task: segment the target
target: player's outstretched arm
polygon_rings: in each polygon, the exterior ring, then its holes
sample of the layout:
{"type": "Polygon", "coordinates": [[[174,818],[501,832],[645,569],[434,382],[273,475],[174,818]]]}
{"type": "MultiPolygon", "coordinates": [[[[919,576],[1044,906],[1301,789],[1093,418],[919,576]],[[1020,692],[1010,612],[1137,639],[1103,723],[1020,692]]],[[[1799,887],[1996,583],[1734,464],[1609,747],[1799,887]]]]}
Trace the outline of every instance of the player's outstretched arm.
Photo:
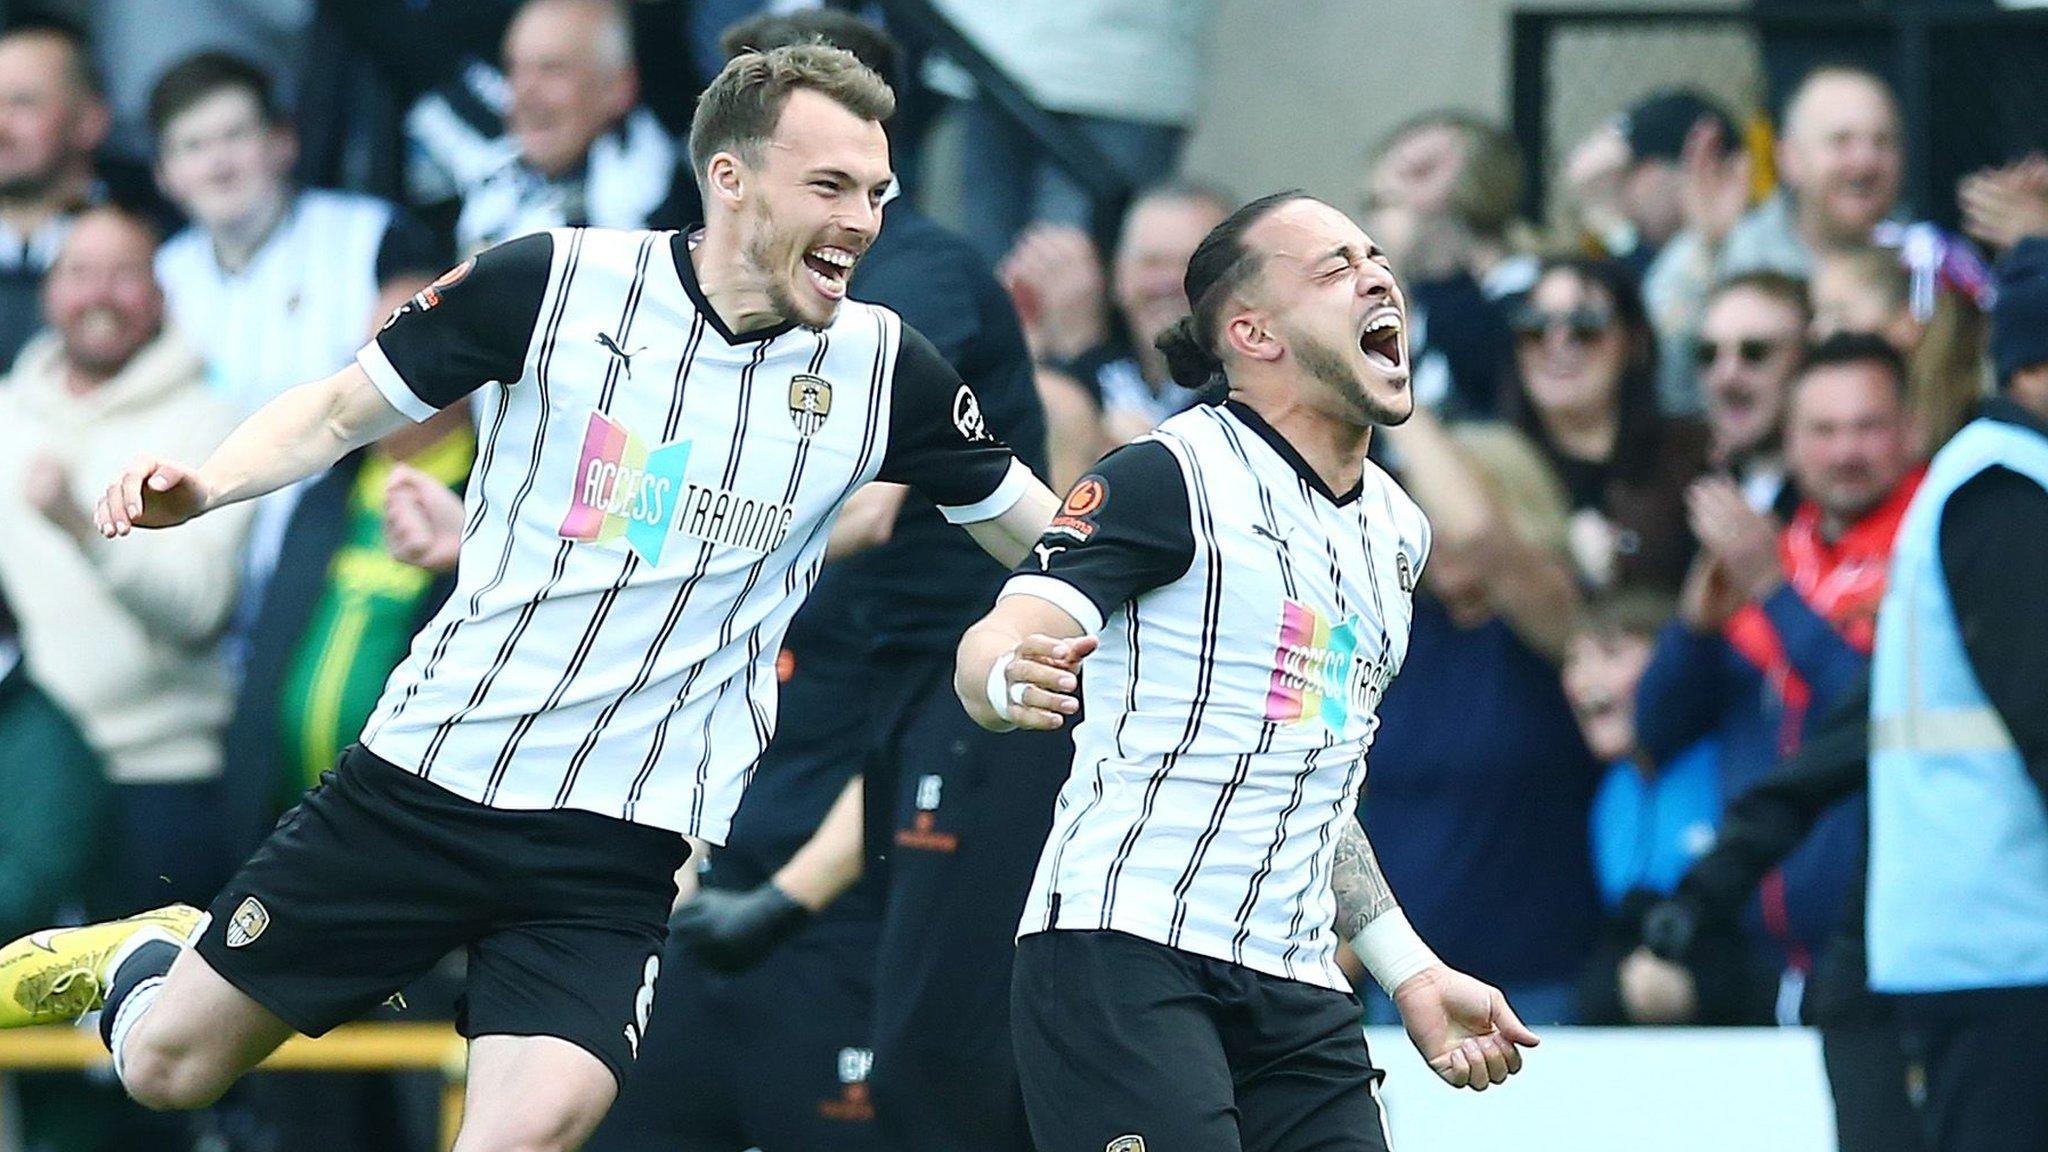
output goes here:
{"type": "Polygon", "coordinates": [[[1396,1004],[1411,1039],[1433,1070],[1450,1085],[1481,1091],[1521,1070],[1521,1047],[1533,1047],[1540,1041],[1515,1015],[1499,990],[1443,964],[1421,940],[1398,906],[1361,825],[1347,817],[1339,837],[1331,876],[1337,907],[1337,930],[1396,1004]]]}
{"type": "Polygon", "coordinates": [[[989,555],[1007,567],[1014,567],[1029,556],[1060,506],[1061,500],[1035,476],[1031,476],[1023,494],[1008,510],[991,519],[964,524],[966,531],[989,555]]]}
{"type": "Polygon", "coordinates": [[[957,651],[955,689],[969,715],[984,728],[1000,732],[1014,728],[1057,729],[1079,710],[1078,664],[1097,647],[1097,642],[1069,612],[1033,595],[1010,595],[1000,598],[989,614],[965,633],[957,651]]]}
{"type": "Polygon", "coordinates": [[[125,536],[135,528],[160,528],[176,525],[220,506],[261,496],[322,472],[345,454],[404,426],[408,418],[391,406],[359,365],[352,364],[328,378],[291,389],[251,415],[222,442],[204,464],[196,469],[151,455],[139,456],[108,488],[95,508],[94,523],[102,537],[125,536]]]}

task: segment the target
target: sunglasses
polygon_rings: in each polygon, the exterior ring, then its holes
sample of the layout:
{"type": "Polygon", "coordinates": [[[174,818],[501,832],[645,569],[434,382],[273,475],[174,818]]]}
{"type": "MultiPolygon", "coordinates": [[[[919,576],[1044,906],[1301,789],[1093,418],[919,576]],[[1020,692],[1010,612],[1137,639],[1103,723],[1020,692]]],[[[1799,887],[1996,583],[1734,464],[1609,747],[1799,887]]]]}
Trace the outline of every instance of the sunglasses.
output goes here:
{"type": "Polygon", "coordinates": [[[1703,339],[1696,341],[1694,351],[1696,364],[1701,369],[1711,368],[1724,352],[1732,351],[1743,367],[1756,368],[1763,365],[1785,346],[1786,341],[1749,338],[1720,342],[1703,339]]]}
{"type": "Polygon", "coordinates": [[[1562,329],[1573,344],[1582,346],[1591,345],[1614,326],[1614,317],[1611,312],[1595,307],[1583,306],[1563,312],[1549,312],[1532,308],[1522,310],[1513,320],[1512,327],[1518,340],[1529,345],[1539,344],[1551,330],[1562,329]]]}

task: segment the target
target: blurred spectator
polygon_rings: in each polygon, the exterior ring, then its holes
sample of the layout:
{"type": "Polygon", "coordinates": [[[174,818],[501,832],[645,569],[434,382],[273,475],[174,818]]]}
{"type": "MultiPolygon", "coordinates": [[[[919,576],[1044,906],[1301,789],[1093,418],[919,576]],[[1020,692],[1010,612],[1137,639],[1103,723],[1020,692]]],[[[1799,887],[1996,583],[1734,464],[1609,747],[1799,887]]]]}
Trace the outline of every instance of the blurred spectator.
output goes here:
{"type": "Polygon", "coordinates": [[[1733,477],[1751,508],[1791,516],[1798,497],[1786,480],[1781,449],[1786,392],[1803,356],[1810,315],[1806,285],[1778,272],[1744,273],[1719,283],[1709,296],[1695,355],[1701,378],[1712,463],[1733,477]]]}
{"type": "MultiPolygon", "coordinates": [[[[1983,309],[1989,292],[1936,276],[1928,299],[1915,289],[1916,272],[1905,263],[1908,251],[1871,246],[1833,251],[1819,260],[1812,284],[1815,337],[1846,331],[1879,334],[1908,360],[1909,404],[1918,452],[1928,455],[1967,421],[1985,394],[1989,378],[1985,349],[1989,321],[1983,309]]],[[[1948,243],[1923,224],[1910,229],[1933,245],[1948,243]]]]}
{"type": "MultiPolygon", "coordinates": [[[[50,925],[85,923],[104,913],[110,798],[102,764],[72,719],[39,687],[22,658],[17,625],[4,596],[0,594],[0,775],[9,793],[8,817],[0,834],[0,928],[26,933],[50,925]]],[[[22,1147],[38,1149],[93,1148],[123,1104],[73,1075],[45,1073],[10,1077],[22,1147]]]]}
{"type": "MultiPolygon", "coordinates": [[[[1105,431],[1100,386],[1076,362],[1109,343],[1115,320],[1108,314],[1103,266],[1096,246],[1085,231],[1067,224],[1037,224],[1025,232],[996,271],[1017,313],[1034,365],[1035,385],[1047,417],[1049,484],[1070,486],[1117,442],[1105,431]]],[[[1142,205],[1134,204],[1125,221],[1125,236],[1130,235],[1142,205]]],[[[1169,376],[1165,386],[1176,389],[1169,376]]]]}
{"type": "Polygon", "coordinates": [[[1513,364],[1513,337],[1507,318],[1513,306],[1490,299],[1469,270],[1455,258],[1460,244],[1439,239],[1462,228],[1444,216],[1423,216],[1403,206],[1368,211],[1365,226],[1401,276],[1407,303],[1411,382],[1417,404],[1450,419],[1493,418],[1513,364]]]}
{"type": "MultiPolygon", "coordinates": [[[[1438,533],[1414,599],[1411,642],[1401,675],[1385,695],[1360,814],[1406,912],[1448,964],[1468,964],[1504,990],[1524,1020],[1561,1023],[1575,1020],[1576,981],[1599,923],[1586,829],[1597,768],[1578,734],[1554,662],[1576,620],[1577,598],[1566,546],[1564,498],[1540,456],[1518,433],[1500,426],[1473,425],[1450,432],[1419,408],[1398,445],[1404,486],[1422,503],[1438,533]],[[1525,864],[1504,875],[1497,865],[1503,851],[1525,864]]],[[[1391,1003],[1368,988],[1368,1021],[1394,1022],[1391,1003]]]]}
{"type": "MultiPolygon", "coordinates": [[[[1864,672],[1893,538],[1920,479],[1906,426],[1904,365],[1890,347],[1874,336],[1841,335],[1814,347],[1788,396],[1787,461],[1803,501],[1787,527],[1748,506],[1732,483],[1719,477],[1698,481],[1687,494],[1688,510],[1704,551],[1688,578],[1679,620],[1664,628],[1639,690],[1637,714],[1641,744],[1653,759],[1669,759],[1708,734],[1719,733],[1724,752],[1723,795],[1736,796],[1799,747],[1808,720],[1858,683],[1864,672]]],[[[1765,959],[1787,975],[1782,1021],[1797,1020],[1797,991],[1837,921],[1863,846],[1863,817],[1854,805],[1836,805],[1763,890],[1759,916],[1772,947],[1765,959]]]]}
{"type": "MultiPolygon", "coordinates": [[[[348,364],[377,319],[379,285],[395,281],[423,283],[451,262],[431,232],[382,201],[353,193],[295,189],[290,174],[297,152],[297,139],[275,102],[264,70],[235,56],[209,52],[179,62],[158,83],[149,103],[161,185],[193,224],[163,244],[155,267],[175,329],[205,358],[207,384],[243,417],[292,386],[326,376],[348,364]]],[[[245,565],[244,602],[233,629],[235,656],[240,658],[301,485],[257,501],[245,565]]]]}
{"type": "Polygon", "coordinates": [[[52,924],[85,922],[101,891],[108,796],[101,762],[71,718],[40,688],[23,660],[18,626],[4,595],[0,595],[0,771],[8,785],[9,811],[0,858],[0,929],[25,933],[52,924]]]}
{"type": "Polygon", "coordinates": [[[1493,301],[1520,295],[1533,283],[1537,263],[1523,252],[1515,234],[1526,180],[1525,159],[1513,135],[1476,115],[1454,111],[1428,113],[1394,129],[1375,151],[1368,168],[1365,200],[1372,213],[1407,214],[1405,222],[1380,221],[1374,232],[1389,228],[1418,236],[1410,251],[1426,247],[1433,258],[1464,269],[1493,301]]]}
{"type": "Polygon", "coordinates": [[[1581,580],[1590,587],[1645,586],[1677,591],[1696,545],[1684,520],[1684,487],[1706,468],[1709,447],[1707,429],[1696,420],[1661,416],[1655,394],[1657,347],[1632,276],[1614,260],[1550,259],[1515,316],[1517,384],[1509,398],[1508,413],[1537,446],[1565,489],[1571,513],[1571,549],[1581,580]]]}
{"type": "Polygon", "coordinates": [[[93,154],[108,132],[109,117],[81,42],[57,28],[37,26],[0,35],[0,368],[10,364],[41,323],[40,283],[76,214],[105,195],[95,175],[93,154]]]}
{"type": "Polygon", "coordinates": [[[1645,275],[1659,251],[1686,223],[1687,172],[1683,162],[1688,146],[1704,124],[1710,124],[1725,145],[1740,141],[1740,134],[1730,116],[1702,93],[1680,88],[1654,92],[1589,135],[1568,157],[1563,178],[1577,227],[1609,255],[1624,261],[1639,277],[1645,275]]]}
{"type": "MultiPolygon", "coordinates": [[[[997,267],[998,277],[1011,297],[1035,361],[1065,366],[1107,341],[1112,322],[1106,304],[1107,290],[1101,254],[1086,231],[1069,225],[1037,224],[1024,231],[997,267]]],[[[1127,237],[1143,201],[1134,202],[1123,226],[1127,237]]]]}
{"type": "Polygon", "coordinates": [[[161,183],[193,225],[166,242],[157,256],[157,273],[178,331],[203,354],[213,390],[242,414],[252,412],[291,386],[328,375],[349,363],[376,320],[379,289],[393,279],[423,282],[453,262],[426,230],[375,198],[344,192],[295,189],[289,177],[298,147],[262,68],[233,56],[208,52],[179,62],[156,86],[149,105],[161,183]]]}
{"type": "Polygon", "coordinates": [[[1235,205],[1226,194],[1197,184],[1167,183],[1141,193],[1126,215],[1108,285],[1104,284],[1096,249],[1083,231],[1045,224],[1026,232],[998,271],[1016,304],[1035,358],[1070,376],[1088,391],[1100,411],[1108,447],[1128,441],[1195,402],[1195,394],[1175,383],[1153,341],[1188,309],[1182,285],[1188,260],[1197,244],[1235,205]]]}
{"type": "Polygon", "coordinates": [[[1112,444],[1120,444],[1151,430],[1158,423],[1191,405],[1197,398],[1174,382],[1155,341],[1190,308],[1183,287],[1188,260],[1203,236],[1235,208],[1235,200],[1216,189],[1183,183],[1159,186],[1140,197],[1127,215],[1112,267],[1111,283],[1119,329],[1083,353],[1074,367],[1081,378],[1092,385],[1100,399],[1105,430],[1112,444]]]}
{"type": "Polygon", "coordinates": [[[213,647],[235,597],[237,557],[248,517],[232,509],[222,520],[108,541],[91,524],[91,501],[142,445],[194,460],[209,452],[234,424],[233,413],[205,390],[198,356],[163,327],[163,301],[151,274],[156,239],[148,225],[116,208],[95,208],[80,215],[50,271],[43,296],[54,329],[26,347],[0,397],[0,563],[0,588],[19,616],[24,654],[46,689],[80,721],[116,785],[121,902],[128,907],[207,898],[233,863],[215,820],[222,734],[231,703],[232,684],[213,647]]]}
{"type": "Polygon", "coordinates": [[[1573,637],[1564,667],[1564,685],[1588,747],[1607,769],[1593,803],[1590,829],[1593,861],[1607,923],[1579,989],[1586,1024],[1720,1024],[1768,1022],[1768,995],[1759,1010],[1743,944],[1733,932],[1701,935],[1681,965],[1643,951],[1639,926],[1643,912],[1657,897],[1670,894],[1688,866],[1713,845],[1722,804],[1720,746],[1712,736],[1699,740],[1666,762],[1645,755],[1636,736],[1635,695],[1658,631],[1671,615],[1674,602],[1664,594],[1624,590],[1592,603],[1585,624],[1573,637]]]}
{"type": "MultiPolygon", "coordinates": [[[[1152,185],[1173,173],[1185,133],[1194,118],[1212,0],[1092,0],[1056,4],[1008,2],[1004,0],[935,0],[935,6],[1040,106],[1052,112],[1059,121],[1095,144],[1131,189],[1152,185]]],[[[961,98],[966,131],[962,164],[963,227],[991,263],[1000,260],[1027,225],[1043,221],[1098,232],[1095,209],[1079,184],[956,70],[939,69],[933,85],[961,98]]]]}
{"type": "Polygon", "coordinates": [[[1466,113],[1431,113],[1398,128],[1373,152],[1362,197],[1367,228],[1402,277],[1408,304],[1412,383],[1418,403],[1453,419],[1494,416],[1512,363],[1513,343],[1506,315],[1532,281],[1536,262],[1518,253],[1514,231],[1524,185],[1523,157],[1513,137],[1466,113]]]}
{"type": "Polygon", "coordinates": [[[521,234],[566,225],[645,227],[670,195],[680,155],[675,140],[651,112],[640,105],[632,25],[622,0],[527,0],[504,34],[502,74],[478,62],[416,105],[407,118],[410,195],[415,203],[455,208],[454,233],[459,254],[468,254],[521,234]]]}
{"type": "MultiPolygon", "coordinates": [[[[1843,694],[1811,723],[1795,754],[1728,801],[1714,846],[1685,872],[1672,897],[1644,911],[1640,923],[1644,947],[1665,960],[1695,966],[1719,947],[1757,891],[1823,818],[1846,802],[1861,806],[1868,773],[1870,693],[1866,682],[1843,694]]],[[[1925,1146],[1908,1095],[1911,1077],[1893,1009],[1868,989],[1864,945],[1864,878],[1860,860],[1834,933],[1817,956],[1800,1005],[1800,1018],[1819,1028],[1840,1147],[1877,1152],[1918,1152],[1925,1146]]]]}
{"type": "Polygon", "coordinates": [[[1821,67],[1808,74],[1788,102],[1776,158],[1782,186],[1780,193],[1744,217],[1729,233],[1719,262],[1726,273],[1768,267],[1796,276],[1810,276],[1818,253],[1869,243],[1877,227],[1897,210],[1904,168],[1902,131],[1895,97],[1883,79],[1856,68],[1821,67]]]}
{"type": "Polygon", "coordinates": [[[305,34],[317,5],[316,0],[183,0],[171,5],[158,0],[94,0],[91,6],[94,55],[104,81],[113,121],[108,146],[123,158],[142,162],[152,157],[151,141],[158,131],[151,122],[152,93],[170,69],[179,62],[202,52],[228,52],[240,58],[264,61],[277,79],[280,106],[293,107],[305,34]]]}
{"type": "MultiPolygon", "coordinates": [[[[1782,187],[1770,199],[1747,213],[1749,164],[1738,148],[1718,160],[1720,131],[1703,124],[1699,153],[1688,161],[1687,225],[1654,266],[1646,282],[1646,294],[1667,347],[1689,342],[1696,332],[1707,289],[1717,277],[1766,268],[1804,279],[1811,277],[1818,257],[1832,250],[1870,244],[1879,226],[1897,211],[1905,160],[1896,98],[1881,78],[1857,68],[1829,65],[1810,71],[1788,101],[1775,159],[1782,187]]],[[[1690,411],[1695,391],[1688,364],[1667,360],[1664,385],[1667,407],[1690,411]]]]}
{"type": "Polygon", "coordinates": [[[1670,893],[1688,864],[1711,846],[1719,810],[1718,749],[1709,736],[1665,763],[1649,762],[1636,740],[1634,693],[1650,658],[1656,634],[1673,615],[1675,602],[1656,593],[1624,590],[1592,603],[1585,624],[1572,636],[1563,669],[1563,685],[1588,748],[1608,769],[1595,801],[1592,828],[1595,870],[1604,909],[1613,914],[1631,892],[1670,893]]]}
{"type": "Polygon", "coordinates": [[[1883,337],[1902,357],[1910,356],[1918,340],[1919,328],[1910,311],[1910,276],[1893,253],[1870,244],[1827,254],[1817,261],[1810,283],[1811,335],[1816,341],[1841,333],[1866,333],[1883,337]]]}
{"type": "Polygon", "coordinates": [[[1460,628],[1473,629],[1497,619],[1509,627],[1522,645],[1554,664],[1563,658],[1581,600],[1569,558],[1563,491],[1526,438],[1506,425],[1482,422],[1451,426],[1423,408],[1401,425],[1381,429],[1405,487],[1426,494],[1418,498],[1432,522],[1431,566],[1439,575],[1424,586],[1460,628]]]}
{"type": "Polygon", "coordinates": [[[2009,249],[2028,236],[2048,235],[2048,157],[2035,154],[2005,167],[1977,172],[1962,180],[1957,193],[1965,232],[1981,242],[2001,251],[2009,249]]]}
{"type": "MultiPolygon", "coordinates": [[[[316,0],[322,31],[337,30],[362,57],[375,62],[378,75],[402,110],[479,62],[492,77],[506,31],[524,0],[316,0]]],[[[724,10],[735,4],[750,9],[761,6],[756,0],[631,0],[627,6],[632,25],[641,101],[673,132],[685,131],[697,96],[713,73],[701,73],[694,65],[702,43],[716,41],[724,10]]],[[[459,102],[456,85],[443,90],[459,102]]]]}
{"type": "Polygon", "coordinates": [[[459,491],[469,474],[476,444],[466,405],[457,405],[345,458],[308,490],[292,512],[285,548],[265,592],[227,740],[227,771],[249,816],[238,829],[252,848],[275,816],[296,801],[361,733],[386,679],[407,653],[414,635],[444,600],[454,581],[391,558],[385,540],[386,486],[430,483],[459,491]]]}
{"type": "Polygon", "coordinates": [[[2048,1021],[2048,709],[2042,708],[2048,575],[2048,235],[2016,242],[2001,265],[1993,334],[1999,393],[1933,460],[1929,477],[1902,530],[1873,660],[1869,738],[1871,837],[1868,914],[1869,986],[1896,1005],[1908,1049],[1924,1075],[1917,1107],[1932,1149],[1947,1152],[2048,1146],[2048,1074],[2039,1060],[2013,1054],[2005,1042],[2048,1021]]]}

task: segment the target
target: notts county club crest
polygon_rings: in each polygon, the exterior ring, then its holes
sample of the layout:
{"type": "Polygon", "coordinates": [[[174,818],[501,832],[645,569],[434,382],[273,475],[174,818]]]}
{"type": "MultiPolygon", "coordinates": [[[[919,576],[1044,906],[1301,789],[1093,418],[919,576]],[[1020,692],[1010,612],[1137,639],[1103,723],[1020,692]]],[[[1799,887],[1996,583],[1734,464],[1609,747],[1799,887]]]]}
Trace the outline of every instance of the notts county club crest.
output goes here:
{"type": "Polygon", "coordinates": [[[1142,1136],[1136,1135],[1124,1135],[1106,1144],[1105,1152],[1145,1152],[1146,1144],[1142,1136]]]}
{"type": "Polygon", "coordinates": [[[256,941],[266,930],[270,922],[270,916],[266,907],[254,896],[245,899],[234,913],[227,927],[225,938],[227,946],[232,949],[242,948],[256,941]]]}
{"type": "Polygon", "coordinates": [[[814,375],[800,374],[793,377],[789,385],[788,406],[792,420],[802,436],[808,438],[819,430],[829,415],[832,397],[832,385],[827,381],[814,375]]]}

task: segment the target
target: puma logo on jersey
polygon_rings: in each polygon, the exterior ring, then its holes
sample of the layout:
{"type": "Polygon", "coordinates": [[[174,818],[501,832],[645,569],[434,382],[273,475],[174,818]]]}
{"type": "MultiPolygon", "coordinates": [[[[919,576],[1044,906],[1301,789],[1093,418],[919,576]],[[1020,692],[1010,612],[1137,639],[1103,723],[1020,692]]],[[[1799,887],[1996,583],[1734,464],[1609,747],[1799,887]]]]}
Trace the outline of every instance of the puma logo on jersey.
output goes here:
{"type": "Polygon", "coordinates": [[[629,352],[623,349],[612,335],[599,331],[594,339],[613,356],[620,360],[629,379],[632,375],[631,362],[634,356],[645,350],[644,345],[629,352]]]}

